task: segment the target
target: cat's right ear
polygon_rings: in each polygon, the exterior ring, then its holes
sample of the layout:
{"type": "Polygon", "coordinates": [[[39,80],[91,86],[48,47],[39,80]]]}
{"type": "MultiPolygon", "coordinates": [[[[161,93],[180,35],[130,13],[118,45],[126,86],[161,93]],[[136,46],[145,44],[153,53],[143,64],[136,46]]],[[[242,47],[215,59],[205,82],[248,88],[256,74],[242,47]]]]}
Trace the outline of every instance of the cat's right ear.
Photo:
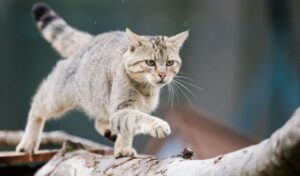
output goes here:
{"type": "Polygon", "coordinates": [[[145,39],[141,36],[140,36],[137,34],[133,32],[128,28],[126,28],[126,34],[129,42],[129,46],[132,47],[136,47],[145,45],[143,44],[145,41],[145,39]]]}

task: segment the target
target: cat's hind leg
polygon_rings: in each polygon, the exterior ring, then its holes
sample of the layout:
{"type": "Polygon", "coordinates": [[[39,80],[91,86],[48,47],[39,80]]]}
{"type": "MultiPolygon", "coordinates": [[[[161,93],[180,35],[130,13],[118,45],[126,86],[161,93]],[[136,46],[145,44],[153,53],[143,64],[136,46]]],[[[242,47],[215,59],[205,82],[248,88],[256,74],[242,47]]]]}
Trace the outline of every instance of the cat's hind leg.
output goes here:
{"type": "Polygon", "coordinates": [[[68,99],[64,93],[63,89],[58,90],[59,89],[51,89],[46,81],[42,85],[34,97],[28,117],[27,123],[24,135],[15,150],[19,152],[24,152],[29,154],[33,153],[38,150],[41,139],[42,132],[46,121],[52,118],[59,117],[65,112],[75,107],[73,102],[68,99]]]}
{"type": "Polygon", "coordinates": [[[109,128],[109,122],[108,120],[100,119],[96,119],[95,122],[95,128],[99,134],[100,133],[103,136],[114,142],[115,140],[116,142],[117,136],[117,135],[112,133],[110,129],[109,128]]]}
{"type": "Polygon", "coordinates": [[[30,154],[38,150],[42,132],[46,119],[46,117],[41,114],[37,113],[35,107],[32,107],[31,110],[30,110],[24,135],[21,140],[16,149],[17,152],[24,152],[30,154]]]}

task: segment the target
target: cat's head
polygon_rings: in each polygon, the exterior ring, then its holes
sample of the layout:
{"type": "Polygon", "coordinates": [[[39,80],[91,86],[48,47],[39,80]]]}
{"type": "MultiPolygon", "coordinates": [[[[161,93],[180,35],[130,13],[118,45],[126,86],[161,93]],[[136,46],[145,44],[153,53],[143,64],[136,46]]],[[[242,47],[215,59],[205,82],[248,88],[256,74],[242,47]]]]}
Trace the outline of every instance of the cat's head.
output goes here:
{"type": "Polygon", "coordinates": [[[128,46],[128,50],[125,54],[125,65],[127,72],[131,78],[138,82],[147,83],[155,87],[162,87],[167,84],[171,82],[174,76],[178,73],[182,63],[181,59],[179,55],[179,51],[184,42],[187,38],[189,34],[188,30],[171,37],[161,36],[141,36],[134,33],[127,28],[126,30],[126,34],[128,38],[129,45],[128,46]]]}

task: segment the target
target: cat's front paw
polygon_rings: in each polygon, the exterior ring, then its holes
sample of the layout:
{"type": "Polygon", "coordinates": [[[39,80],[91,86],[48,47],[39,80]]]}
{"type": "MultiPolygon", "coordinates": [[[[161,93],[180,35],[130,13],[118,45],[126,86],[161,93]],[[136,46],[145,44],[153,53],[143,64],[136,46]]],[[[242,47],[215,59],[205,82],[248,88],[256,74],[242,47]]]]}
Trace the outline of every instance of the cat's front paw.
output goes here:
{"type": "Polygon", "coordinates": [[[171,133],[171,131],[170,127],[168,123],[162,120],[159,120],[155,121],[152,125],[151,123],[150,130],[150,135],[154,137],[161,138],[163,138],[167,136],[171,133]]]}
{"type": "Polygon", "coordinates": [[[38,142],[36,140],[23,138],[16,148],[16,151],[19,152],[25,152],[27,154],[32,154],[36,151],[38,150],[38,142]]]}
{"type": "Polygon", "coordinates": [[[120,148],[116,148],[114,151],[114,154],[115,158],[126,157],[132,157],[137,155],[136,150],[134,148],[130,147],[118,147],[120,148]]]}

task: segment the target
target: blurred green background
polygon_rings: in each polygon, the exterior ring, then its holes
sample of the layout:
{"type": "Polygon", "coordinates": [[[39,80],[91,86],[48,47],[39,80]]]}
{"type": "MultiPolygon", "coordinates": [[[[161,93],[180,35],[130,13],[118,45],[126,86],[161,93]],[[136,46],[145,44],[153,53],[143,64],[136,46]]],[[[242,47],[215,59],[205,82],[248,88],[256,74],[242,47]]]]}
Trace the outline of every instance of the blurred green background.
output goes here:
{"type": "MultiPolygon", "coordinates": [[[[193,79],[193,83],[203,88],[200,90],[190,87],[197,98],[189,95],[192,105],[197,107],[201,107],[215,115],[217,120],[240,133],[256,139],[261,139],[267,136],[285,122],[300,103],[300,75],[299,49],[300,39],[300,2],[296,0],[246,0],[242,1],[236,0],[221,1],[217,0],[92,0],[63,0],[59,1],[44,0],[71,25],[79,29],[95,34],[113,30],[123,30],[127,27],[140,34],[156,35],[172,35],[188,29],[190,30],[190,36],[183,48],[181,54],[183,61],[182,74],[193,79]]],[[[0,129],[6,129],[15,130],[24,129],[30,104],[31,98],[40,82],[51,70],[60,57],[42,38],[37,30],[31,15],[31,6],[38,1],[30,0],[0,0],[0,78],[1,82],[0,91],[0,129]]],[[[94,129],[93,121],[86,118],[84,114],[79,112],[72,112],[65,115],[68,117],[55,121],[47,122],[45,130],[63,130],[72,134],[92,139],[110,145],[109,141],[99,136],[94,129]]],[[[168,93],[164,89],[161,110],[170,110],[169,103],[166,98],[168,93]]],[[[189,104],[183,95],[179,95],[176,104],[189,104]]],[[[136,143],[141,150],[146,139],[142,136],[136,143]]]]}

